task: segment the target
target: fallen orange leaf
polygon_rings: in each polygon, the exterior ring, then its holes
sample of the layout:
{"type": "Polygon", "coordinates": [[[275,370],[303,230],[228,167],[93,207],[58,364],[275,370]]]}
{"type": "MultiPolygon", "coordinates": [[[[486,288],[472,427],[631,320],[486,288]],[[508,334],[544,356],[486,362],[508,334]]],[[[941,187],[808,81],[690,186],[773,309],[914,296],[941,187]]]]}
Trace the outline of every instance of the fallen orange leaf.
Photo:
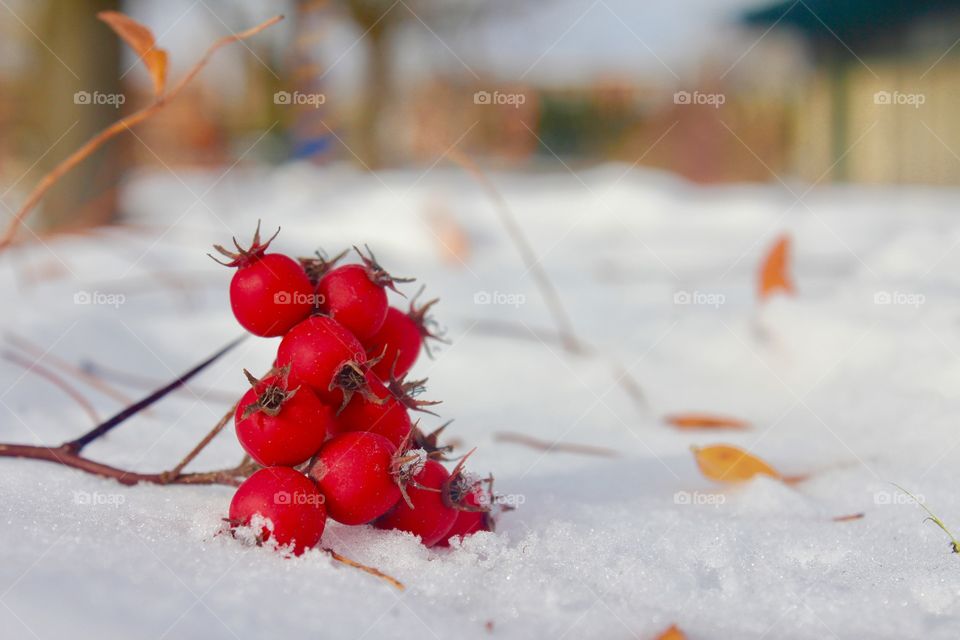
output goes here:
{"type": "Polygon", "coordinates": [[[748,429],[750,425],[746,422],[739,419],[709,414],[692,413],[668,415],[664,417],[665,422],[675,427],[682,429],[718,429],[722,428],[739,429],[748,429]]]}
{"type": "Polygon", "coordinates": [[[467,232],[452,213],[441,204],[433,204],[428,212],[428,222],[442,257],[444,261],[455,266],[463,266],[469,261],[471,253],[471,240],[467,232]]]}
{"type": "Polygon", "coordinates": [[[656,640],[686,640],[686,636],[676,625],[672,625],[658,636],[656,640]]]}
{"type": "Polygon", "coordinates": [[[167,60],[167,51],[155,47],[155,39],[150,29],[144,25],[120,12],[112,11],[103,11],[97,14],[98,18],[104,22],[133,49],[146,66],[154,85],[154,93],[157,97],[163,93],[166,82],[167,60]]]}
{"type": "Polygon", "coordinates": [[[703,448],[691,447],[700,470],[707,478],[720,482],[739,482],[748,480],[758,475],[766,475],[774,478],[781,479],[781,475],[767,463],[742,449],[731,445],[712,445],[703,448]]]}
{"type": "Polygon", "coordinates": [[[777,241],[767,254],[760,268],[758,288],[758,296],[762,300],[779,291],[789,294],[794,294],[796,290],[789,273],[789,263],[791,242],[789,236],[783,235],[777,241]]]}

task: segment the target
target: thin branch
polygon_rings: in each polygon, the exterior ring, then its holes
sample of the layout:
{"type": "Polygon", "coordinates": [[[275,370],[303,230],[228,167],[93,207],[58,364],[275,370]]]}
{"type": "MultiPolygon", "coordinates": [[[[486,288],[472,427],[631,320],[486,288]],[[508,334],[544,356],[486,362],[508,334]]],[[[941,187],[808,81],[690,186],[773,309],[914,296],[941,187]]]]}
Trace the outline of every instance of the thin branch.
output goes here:
{"type": "Polygon", "coordinates": [[[172,478],[170,472],[152,473],[140,473],[121,469],[87,459],[79,454],[67,444],[56,447],[10,444],[0,444],[0,457],[19,458],[46,461],[77,469],[94,475],[113,479],[122,484],[130,486],[143,482],[162,485],[173,484],[222,484],[236,486],[251,472],[250,465],[241,464],[233,468],[213,471],[184,474],[172,478]]]}
{"type": "Polygon", "coordinates": [[[399,590],[405,590],[403,583],[373,567],[362,564],[341,555],[329,548],[322,549],[329,553],[334,560],[341,563],[358,569],[383,580],[387,582],[399,590]]]}
{"type": "Polygon", "coordinates": [[[112,138],[144,122],[164,107],[167,103],[175,98],[183,89],[203,68],[214,53],[222,47],[235,41],[246,39],[282,20],[284,16],[278,15],[249,30],[223,37],[212,44],[205,53],[169,92],[160,95],[149,105],[115,122],[93,137],[43,177],[8,224],[0,239],[0,251],[9,247],[13,242],[17,231],[28,215],[44,196],[60,179],[112,138]]]}
{"type": "Polygon", "coordinates": [[[532,274],[557,326],[559,334],[567,350],[577,353],[584,348],[576,335],[570,318],[555,286],[544,268],[506,201],[489,178],[475,162],[466,154],[455,148],[448,151],[448,157],[473,176],[486,191],[495,204],[497,212],[504,227],[527,268],[532,274]]]}
{"type": "MultiPolygon", "coordinates": [[[[505,199],[482,169],[466,153],[454,148],[447,151],[446,156],[476,179],[493,201],[501,222],[528,270],[533,274],[537,285],[557,326],[557,334],[561,344],[566,352],[576,355],[582,355],[597,352],[594,348],[577,336],[558,291],[537,257],[530,243],[505,199]]],[[[619,361],[613,359],[613,374],[617,383],[637,405],[639,409],[645,411],[649,409],[640,384],[619,361]]]]}
{"type": "Polygon", "coordinates": [[[58,368],[82,380],[94,388],[124,405],[132,403],[133,399],[105,382],[96,376],[42,348],[22,337],[8,331],[6,338],[9,343],[36,358],[47,360],[58,368]]]}
{"type": "Polygon", "coordinates": [[[129,418],[158,401],[175,389],[180,387],[236,346],[247,337],[245,335],[236,339],[208,358],[167,385],[159,389],[137,402],[129,406],[85,434],[74,440],[63,445],[78,454],[86,445],[107,433],[129,418]]]}
{"type": "Polygon", "coordinates": [[[229,422],[236,411],[239,404],[238,400],[205,437],[168,473],[174,478],[180,477],[184,468],[200,453],[229,422]]]}
{"type": "Polygon", "coordinates": [[[35,374],[45,379],[56,386],[74,400],[90,417],[94,425],[99,424],[101,420],[95,409],[85,397],[65,380],[55,373],[41,365],[35,360],[31,361],[13,352],[2,350],[0,354],[5,359],[22,367],[27,371],[35,374]]]}
{"type": "Polygon", "coordinates": [[[618,452],[612,449],[590,445],[571,443],[551,442],[512,432],[499,432],[493,435],[496,442],[508,442],[522,445],[545,452],[562,452],[605,457],[618,457],[618,452]]]}
{"type": "MultiPolygon", "coordinates": [[[[139,389],[152,389],[163,383],[158,378],[146,376],[112,367],[93,360],[89,358],[84,358],[77,371],[81,371],[93,380],[106,384],[106,379],[115,383],[139,389]]],[[[195,393],[207,399],[225,403],[234,401],[235,395],[226,391],[191,384],[176,390],[175,393],[195,393]]],[[[133,400],[129,400],[124,404],[129,404],[133,400]]]]}

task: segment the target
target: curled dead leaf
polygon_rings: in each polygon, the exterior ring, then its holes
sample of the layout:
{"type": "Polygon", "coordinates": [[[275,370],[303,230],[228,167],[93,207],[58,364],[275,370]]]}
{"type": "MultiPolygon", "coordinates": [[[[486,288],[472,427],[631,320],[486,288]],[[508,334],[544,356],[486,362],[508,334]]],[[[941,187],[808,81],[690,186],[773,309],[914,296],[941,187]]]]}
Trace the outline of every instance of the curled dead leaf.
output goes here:
{"type": "Polygon", "coordinates": [[[686,636],[675,624],[672,625],[658,636],[656,640],[686,640],[686,636]]]}
{"type": "Polygon", "coordinates": [[[796,291],[790,275],[790,257],[791,241],[789,235],[782,235],[769,251],[760,267],[758,287],[758,297],[762,301],[778,291],[793,295],[796,291]]]}
{"type": "Polygon", "coordinates": [[[686,413],[682,414],[674,414],[665,416],[664,421],[672,426],[681,429],[749,429],[750,425],[745,421],[729,417],[710,414],[698,413],[686,413]]]}
{"type": "Polygon", "coordinates": [[[162,49],[156,48],[154,35],[150,29],[137,21],[122,13],[114,11],[102,11],[97,14],[98,18],[109,26],[122,39],[132,48],[145,65],[151,77],[154,88],[154,93],[157,97],[164,92],[166,82],[167,62],[167,52],[162,49]]]}
{"type": "Polygon", "coordinates": [[[746,451],[735,446],[722,444],[708,446],[703,448],[691,447],[700,470],[707,478],[719,482],[740,482],[749,480],[758,475],[764,475],[778,479],[783,479],[779,472],[764,461],[746,451]]]}

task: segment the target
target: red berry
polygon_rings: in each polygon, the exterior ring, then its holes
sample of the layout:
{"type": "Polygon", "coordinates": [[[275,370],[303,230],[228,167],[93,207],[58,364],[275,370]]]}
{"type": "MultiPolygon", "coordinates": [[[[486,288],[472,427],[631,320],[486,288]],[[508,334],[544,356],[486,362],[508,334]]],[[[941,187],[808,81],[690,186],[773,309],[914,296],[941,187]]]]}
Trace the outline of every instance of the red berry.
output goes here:
{"type": "Polygon", "coordinates": [[[367,347],[367,354],[370,359],[379,358],[371,367],[372,371],[383,380],[388,380],[392,375],[399,378],[408,372],[417,359],[423,339],[419,326],[406,314],[392,306],[387,311],[385,320],[379,331],[365,343],[367,347]]]}
{"type": "Polygon", "coordinates": [[[323,496],[309,478],[289,467],[269,467],[257,471],[241,484],[234,496],[230,505],[229,518],[232,526],[249,526],[258,513],[265,521],[260,531],[256,533],[258,540],[264,542],[273,538],[279,546],[292,545],[294,554],[299,555],[319,542],[325,526],[326,513],[323,496]]]}
{"type": "Polygon", "coordinates": [[[247,373],[253,387],[242,397],[235,414],[235,424],[238,439],[246,452],[260,464],[266,466],[280,465],[293,466],[304,462],[314,455],[323,443],[333,422],[333,410],[321,402],[311,389],[303,386],[290,390],[284,375],[273,375],[258,381],[247,373]]]}
{"type": "Polygon", "coordinates": [[[451,505],[448,494],[450,475],[440,463],[429,459],[421,470],[406,489],[409,502],[402,500],[373,524],[379,529],[395,529],[412,533],[421,537],[422,543],[426,546],[433,546],[447,534],[453,526],[458,514],[457,510],[451,505]]]}
{"type": "Polygon", "coordinates": [[[319,490],[326,496],[326,506],[331,518],[344,524],[355,525],[369,522],[382,515],[401,499],[401,492],[394,475],[396,448],[385,438],[374,433],[356,432],[333,437],[321,449],[308,474],[318,483],[319,490]]]}
{"type": "Polygon", "coordinates": [[[395,291],[394,282],[406,282],[411,280],[394,278],[377,263],[372,253],[368,250],[369,255],[365,256],[356,249],[363,261],[363,265],[345,265],[331,270],[320,279],[317,290],[320,297],[322,310],[345,326],[349,330],[361,341],[369,339],[381,328],[387,315],[388,303],[385,289],[389,287],[395,291]]]}
{"type": "Polygon", "coordinates": [[[472,486],[459,502],[461,506],[453,526],[450,530],[437,544],[441,546],[449,546],[451,539],[465,537],[479,531],[493,531],[492,519],[489,511],[491,498],[488,491],[484,491],[483,487],[478,483],[472,486]]]}
{"type": "Polygon", "coordinates": [[[290,367],[290,379],[293,384],[306,384],[325,402],[333,406],[339,406],[355,392],[366,390],[366,379],[361,367],[367,360],[362,346],[356,338],[338,322],[328,317],[313,316],[292,328],[284,337],[279,346],[276,363],[280,367],[290,367]]]}
{"type": "Polygon", "coordinates": [[[333,421],[333,433],[362,432],[371,432],[385,437],[395,446],[399,448],[410,436],[412,424],[406,407],[369,371],[366,377],[369,390],[367,395],[355,394],[333,421]]]}
{"type": "Polygon", "coordinates": [[[321,297],[321,309],[342,324],[362,340],[372,337],[381,327],[385,319],[388,305],[386,293],[383,286],[376,283],[370,277],[366,268],[361,265],[345,265],[332,270],[320,280],[317,291],[321,297]]]}
{"type": "Polygon", "coordinates": [[[219,262],[224,265],[237,268],[230,283],[230,297],[232,310],[237,320],[245,329],[258,336],[269,337],[282,335],[312,312],[316,297],[313,287],[303,267],[294,260],[282,254],[265,254],[266,250],[273,238],[261,244],[258,225],[251,247],[244,249],[233,239],[238,252],[232,252],[215,244],[216,251],[229,258],[229,262],[219,262]]]}

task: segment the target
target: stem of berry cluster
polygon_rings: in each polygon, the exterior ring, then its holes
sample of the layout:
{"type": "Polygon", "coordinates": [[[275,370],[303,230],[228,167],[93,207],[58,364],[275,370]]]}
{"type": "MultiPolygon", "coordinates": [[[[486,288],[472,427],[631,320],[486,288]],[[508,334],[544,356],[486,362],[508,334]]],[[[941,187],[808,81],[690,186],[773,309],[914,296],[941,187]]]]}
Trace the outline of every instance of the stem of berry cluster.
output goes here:
{"type": "Polygon", "coordinates": [[[171,382],[131,405],[79,437],[55,446],[0,443],[0,457],[24,458],[51,462],[103,477],[115,479],[122,484],[133,485],[142,482],[165,485],[170,484],[221,484],[236,485],[260,466],[246,458],[235,467],[205,472],[183,473],[183,469],[199,454],[226,425],[236,408],[236,403],[204,438],[171,470],[158,473],[142,473],[122,469],[94,461],[81,455],[83,448],[108,433],[127,420],[187,383],[191,379],[238,345],[247,336],[241,336],[171,382]]]}

